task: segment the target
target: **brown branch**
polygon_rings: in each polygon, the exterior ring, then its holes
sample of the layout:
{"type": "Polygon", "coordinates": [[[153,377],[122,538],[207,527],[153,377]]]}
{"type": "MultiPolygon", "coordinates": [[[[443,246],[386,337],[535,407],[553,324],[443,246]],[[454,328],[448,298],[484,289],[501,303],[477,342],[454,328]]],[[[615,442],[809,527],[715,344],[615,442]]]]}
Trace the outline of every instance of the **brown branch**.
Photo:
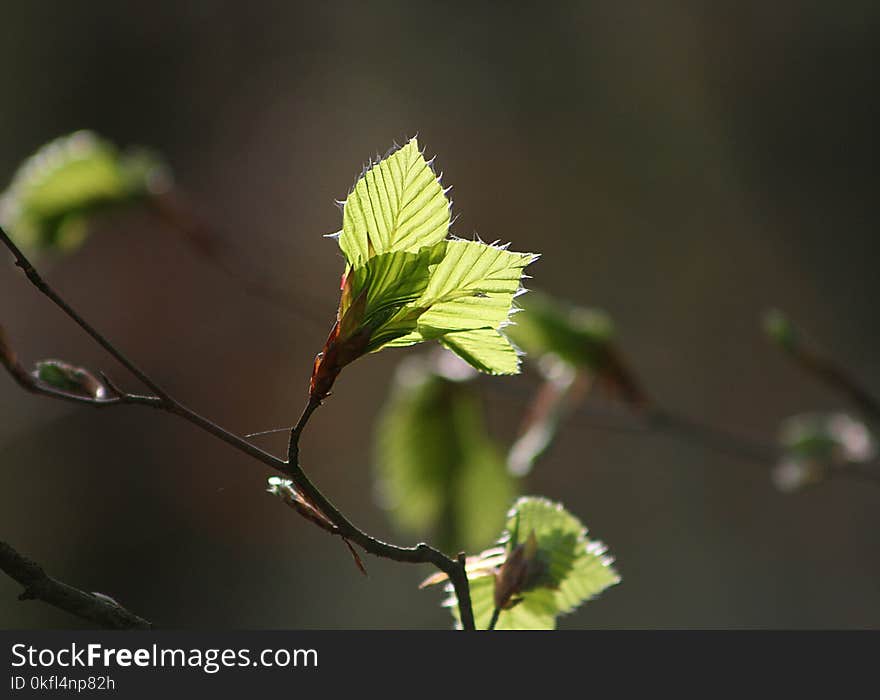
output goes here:
{"type": "Polygon", "coordinates": [[[7,543],[0,541],[0,569],[24,587],[24,592],[20,594],[19,600],[39,599],[51,605],[105,628],[116,629],[151,629],[152,623],[130,612],[105,595],[86,592],[71,586],[47,575],[40,565],[18,552],[7,543]]]}
{"type": "Polygon", "coordinates": [[[880,420],[880,400],[858,381],[850,371],[812,344],[810,340],[803,337],[800,331],[779,312],[771,312],[765,322],[768,326],[768,332],[776,344],[780,346],[789,358],[803,369],[846,397],[860,412],[865,419],[876,422],[880,420]]]}
{"type": "MultiPolygon", "coordinates": [[[[612,432],[621,432],[633,435],[650,435],[667,436],[687,444],[729,456],[764,468],[773,463],[783,455],[783,449],[775,444],[732,433],[708,423],[698,421],[673,411],[661,408],[655,403],[646,403],[642,408],[634,410],[628,406],[620,409],[606,403],[587,401],[571,409],[570,416],[588,428],[612,432]]],[[[876,461],[862,463],[849,463],[843,468],[829,472],[829,477],[858,480],[880,485],[880,462],[876,461]]],[[[487,383],[492,389],[523,399],[532,394],[525,394],[513,384],[487,383]]]]}
{"type": "MultiPolygon", "coordinates": [[[[219,426],[188,408],[170,395],[107,339],[85,320],[46,283],[23,253],[8,236],[4,230],[0,227],[0,240],[12,253],[15,258],[15,264],[20,268],[35,287],[46,296],[103,348],[147,387],[153,392],[154,396],[145,397],[131,394],[127,394],[125,399],[113,403],[134,403],[150,406],[180,416],[248,455],[279,471],[284,471],[285,462],[219,426]]],[[[21,377],[15,375],[17,380],[21,385],[21,377]]]]}
{"type": "MultiPolygon", "coordinates": [[[[614,416],[616,412],[604,411],[594,405],[583,405],[574,412],[593,427],[605,429],[621,429],[648,434],[665,435],[702,448],[762,467],[770,466],[784,455],[784,449],[775,444],[731,433],[710,424],[701,422],[671,411],[654,406],[617,424],[594,422],[593,418],[614,416]]],[[[854,462],[828,472],[828,477],[857,480],[880,485],[880,463],[876,461],[858,463],[854,462]]]]}
{"type": "Polygon", "coordinates": [[[299,439],[309,419],[322,402],[313,397],[308,402],[299,420],[292,430],[288,449],[287,474],[306,499],[320,510],[335,526],[343,538],[357,544],[370,554],[400,562],[415,563],[430,563],[448,575],[456,593],[463,629],[474,631],[475,627],[463,552],[453,559],[425,543],[406,548],[386,543],[371,536],[357,528],[332,504],[310,480],[299,463],[299,439]]]}
{"type": "Polygon", "coordinates": [[[401,547],[380,541],[357,528],[332,504],[308,478],[298,462],[298,444],[301,433],[320,401],[310,400],[291,435],[287,461],[280,459],[210,421],[183,405],[141,370],[107,339],[88,323],[45,282],[27,258],[0,227],[0,239],[12,253],[16,263],[35,287],[52,301],[91,337],[155,394],[146,396],[123,392],[104,377],[109,395],[105,398],[87,397],[58,390],[37,380],[19,365],[7,342],[0,337],[0,349],[4,365],[21,387],[31,392],[96,407],[116,405],[144,405],[179,416],[264,464],[290,477],[302,495],[328,518],[343,539],[354,543],[375,556],[408,563],[430,563],[448,575],[455,588],[459,603],[463,629],[473,630],[474,624],[463,554],[455,560],[424,543],[411,547],[401,547]]]}
{"type": "Polygon", "coordinates": [[[223,258],[236,257],[234,249],[223,251],[225,238],[217,235],[216,228],[199,215],[186,196],[177,188],[151,196],[147,202],[164,226],[180,236],[192,252],[204,262],[218,270],[238,285],[245,294],[270,304],[318,328],[324,328],[327,319],[310,310],[322,307],[317,300],[298,290],[296,297],[306,296],[306,303],[292,304],[290,293],[266,282],[263,275],[243,274],[239,271],[239,265],[231,265],[223,258]]]}

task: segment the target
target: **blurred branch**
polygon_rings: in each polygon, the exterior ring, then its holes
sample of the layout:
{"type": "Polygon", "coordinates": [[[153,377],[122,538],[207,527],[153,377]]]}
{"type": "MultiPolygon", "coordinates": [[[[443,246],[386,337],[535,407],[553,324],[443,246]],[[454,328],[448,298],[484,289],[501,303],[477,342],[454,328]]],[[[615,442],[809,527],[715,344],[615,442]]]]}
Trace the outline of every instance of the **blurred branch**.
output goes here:
{"type": "MultiPolygon", "coordinates": [[[[783,456],[784,449],[774,444],[733,434],[710,424],[699,422],[665,409],[655,407],[636,417],[631,425],[648,433],[665,434],[695,445],[748,462],[763,466],[771,465],[783,456]]],[[[860,464],[852,463],[843,468],[829,472],[829,476],[855,479],[874,483],[880,485],[880,465],[875,462],[860,464]]],[[[590,420],[597,415],[595,410],[586,411],[588,407],[582,406],[576,413],[590,420]]],[[[593,423],[594,427],[608,428],[607,424],[593,423]]]]}
{"type": "Polygon", "coordinates": [[[648,409],[640,419],[648,431],[670,435],[713,451],[748,461],[760,463],[772,462],[779,456],[780,450],[776,445],[733,434],[709,424],[704,423],[656,406],[648,409]]]}
{"type": "Polygon", "coordinates": [[[775,310],[768,313],[765,318],[765,328],[769,336],[786,354],[793,362],[848,398],[867,420],[880,422],[880,400],[867,389],[846,369],[802,337],[800,331],[780,312],[775,310]]]}
{"type": "MultiPolygon", "coordinates": [[[[0,227],[0,240],[13,254],[16,264],[38,290],[46,296],[94,340],[148,388],[153,392],[153,396],[142,396],[115,391],[117,400],[106,403],[96,400],[89,401],[94,405],[133,404],[147,405],[180,416],[250,456],[279,471],[283,471],[285,462],[215,424],[185,406],[170,395],[84,319],[48,285],[21,251],[0,227]]],[[[11,371],[19,384],[23,381],[20,369],[6,362],[7,369],[11,371]]],[[[41,389],[36,393],[51,394],[70,401],[70,396],[57,396],[57,392],[48,392],[41,389]]],[[[33,392],[37,387],[24,387],[33,392]]]]}
{"type": "Polygon", "coordinates": [[[37,599],[84,619],[106,628],[115,629],[151,629],[152,623],[130,612],[105,595],[89,593],[73,587],[47,575],[40,565],[18,552],[5,542],[0,541],[0,569],[24,587],[24,592],[19,595],[19,600],[37,599]]]}
{"type": "Polygon", "coordinates": [[[298,461],[298,445],[300,436],[314,410],[320,405],[320,400],[311,398],[291,435],[287,461],[275,457],[196,413],[179,402],[140,369],[108,340],[87,322],[46,283],[26,257],[1,227],[0,239],[12,253],[16,263],[35,287],[52,301],[104,349],[155,394],[146,396],[124,392],[103,376],[108,391],[106,398],[69,393],[41,383],[21,367],[5,338],[0,333],[0,353],[4,365],[19,385],[31,392],[99,407],[130,404],[148,406],[179,416],[264,464],[290,477],[304,497],[326,516],[346,543],[353,542],[375,556],[408,563],[431,563],[449,576],[459,596],[462,624],[465,630],[475,629],[463,554],[454,559],[425,544],[407,548],[388,544],[370,536],[357,528],[332,504],[308,478],[298,461]]]}
{"type": "MultiPolygon", "coordinates": [[[[605,431],[649,435],[665,435],[708,450],[761,466],[771,465],[783,455],[783,449],[774,443],[762,441],[731,433],[713,425],[695,420],[659,406],[652,402],[645,402],[642,408],[617,409],[605,403],[587,401],[571,409],[570,416],[590,428],[605,431]]],[[[870,462],[862,464],[848,464],[846,468],[833,471],[829,475],[880,484],[880,463],[870,462]]],[[[524,399],[531,396],[515,386],[498,382],[491,382],[487,386],[524,399]]]]}
{"type": "Polygon", "coordinates": [[[216,268],[239,285],[246,294],[264,301],[317,327],[324,328],[328,319],[320,316],[310,310],[321,308],[322,304],[300,291],[295,295],[300,301],[296,303],[291,302],[291,294],[252,276],[244,274],[236,267],[227,263],[220,250],[222,239],[216,235],[214,228],[203,218],[197,214],[192,206],[179,190],[170,190],[149,198],[149,202],[153,210],[163,223],[181,236],[195,254],[205,262],[216,268]],[[304,295],[306,304],[301,302],[304,295]]]}
{"type": "Polygon", "coordinates": [[[373,555],[401,562],[418,563],[430,563],[448,575],[458,597],[462,626],[466,630],[474,630],[475,626],[471,604],[469,586],[465,568],[465,555],[461,552],[455,560],[424,543],[406,549],[383,542],[365,533],[352,524],[320,491],[310,480],[299,464],[299,439],[312,414],[322,404],[319,399],[311,397],[299,420],[291,431],[288,449],[287,473],[307,500],[319,509],[336,527],[343,538],[354,542],[373,555]]]}
{"type": "Polygon", "coordinates": [[[833,362],[830,358],[808,350],[803,350],[794,356],[801,366],[814,374],[819,378],[848,397],[865,418],[875,421],[880,421],[880,401],[866,390],[849,372],[833,362]]]}

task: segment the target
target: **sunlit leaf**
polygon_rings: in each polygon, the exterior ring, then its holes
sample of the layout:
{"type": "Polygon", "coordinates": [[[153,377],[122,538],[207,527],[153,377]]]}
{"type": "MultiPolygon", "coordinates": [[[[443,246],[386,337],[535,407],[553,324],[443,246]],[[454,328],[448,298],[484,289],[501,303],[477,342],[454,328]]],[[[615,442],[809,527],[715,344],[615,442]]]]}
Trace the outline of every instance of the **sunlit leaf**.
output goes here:
{"type": "Polygon", "coordinates": [[[510,342],[506,335],[501,331],[484,328],[446,334],[440,338],[440,343],[466,361],[472,366],[484,373],[500,375],[518,373],[520,369],[520,353],[510,342]]]}
{"type": "Polygon", "coordinates": [[[520,293],[523,270],[537,255],[510,252],[506,248],[477,241],[452,240],[447,243],[445,257],[432,269],[430,279],[421,297],[410,305],[419,312],[412,332],[392,341],[387,345],[400,346],[435,339],[480,371],[495,374],[513,374],[519,372],[519,354],[502,330],[507,327],[514,299],[520,293]]]}
{"type": "Polygon", "coordinates": [[[431,246],[422,248],[413,253],[407,252],[384,253],[370,258],[364,265],[349,272],[340,308],[341,334],[353,334],[357,328],[370,328],[370,337],[366,352],[376,351],[388,343],[412,332],[422,312],[414,303],[422,296],[429,282],[431,266],[436,264],[444,256],[446,243],[442,242],[431,246]]]}
{"type": "Polygon", "coordinates": [[[414,139],[384,159],[369,166],[344,203],[343,228],[337,238],[347,262],[343,276],[337,320],[315,362],[310,387],[312,399],[322,400],[328,395],[342,367],[367,353],[435,339],[480,371],[492,374],[513,374],[519,372],[519,353],[504,332],[514,308],[514,299],[522,290],[523,269],[538,257],[534,254],[510,252],[506,246],[448,237],[450,207],[439,181],[414,139]]]}
{"type": "MultiPolygon", "coordinates": [[[[511,607],[501,610],[495,629],[554,629],[558,616],[572,611],[584,602],[620,581],[603,544],[587,538],[587,530],[578,519],[557,503],[539,497],[523,497],[516,502],[508,515],[507,527],[499,542],[505,549],[508,559],[517,552],[525,559],[524,575],[519,577],[519,587],[503,591],[511,607]],[[534,556],[522,548],[533,534],[536,545],[534,556]]],[[[499,575],[503,570],[503,565],[489,570],[478,561],[468,567],[473,610],[477,628],[484,629],[489,625],[498,600],[499,575]]],[[[445,603],[457,618],[458,608],[454,593],[448,586],[451,596],[445,603]]],[[[497,561],[497,552],[488,549],[493,561],[497,561]]]]}
{"type": "Polygon", "coordinates": [[[395,523],[402,529],[423,537],[429,536],[448,552],[470,548],[491,538],[504,521],[504,515],[513,493],[512,482],[506,471],[500,450],[487,435],[481,403],[474,387],[468,382],[441,374],[432,358],[409,358],[398,370],[391,396],[377,424],[375,464],[383,501],[395,523]]]}
{"type": "Polygon", "coordinates": [[[413,138],[402,147],[367,168],[345,200],[343,208],[343,228],[339,236],[339,244],[349,264],[355,268],[361,266],[372,256],[390,252],[416,252],[419,248],[437,243],[446,238],[450,222],[450,203],[432,167],[420,150],[417,140],[413,138]]]}
{"type": "Polygon", "coordinates": [[[85,238],[88,216],[113,206],[125,203],[166,188],[169,181],[168,171],[155,156],[143,150],[120,151],[110,143],[90,132],[81,131],[57,139],[44,146],[22,164],[0,201],[0,221],[9,234],[21,247],[32,250],[48,249],[69,250],[79,245],[85,238]]]}

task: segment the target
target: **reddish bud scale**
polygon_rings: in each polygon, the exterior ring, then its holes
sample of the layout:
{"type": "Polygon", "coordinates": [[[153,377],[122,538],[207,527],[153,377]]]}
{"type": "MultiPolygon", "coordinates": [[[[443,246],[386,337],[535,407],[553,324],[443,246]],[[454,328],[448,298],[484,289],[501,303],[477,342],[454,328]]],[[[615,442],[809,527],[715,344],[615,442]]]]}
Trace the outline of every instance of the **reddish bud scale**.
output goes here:
{"type": "Polygon", "coordinates": [[[336,379],[343,367],[363,355],[369,342],[371,333],[369,329],[361,329],[349,338],[341,338],[339,333],[340,323],[337,321],[328,337],[323,350],[316,356],[310,383],[310,396],[313,400],[322,401],[328,396],[336,379]]]}
{"type": "Polygon", "coordinates": [[[367,288],[362,289],[355,298],[352,286],[352,277],[347,267],[340,280],[341,297],[336,322],[328,337],[323,350],[316,356],[310,383],[310,398],[321,402],[328,396],[334,383],[342,368],[365,353],[373,330],[364,326],[364,315],[367,299],[367,288]]]}

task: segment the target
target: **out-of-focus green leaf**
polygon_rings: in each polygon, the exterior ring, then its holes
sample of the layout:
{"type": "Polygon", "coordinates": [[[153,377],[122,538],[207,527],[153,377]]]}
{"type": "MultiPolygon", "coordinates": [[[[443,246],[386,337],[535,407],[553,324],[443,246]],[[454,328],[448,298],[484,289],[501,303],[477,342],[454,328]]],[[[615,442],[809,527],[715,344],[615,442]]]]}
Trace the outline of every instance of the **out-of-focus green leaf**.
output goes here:
{"type": "Polygon", "coordinates": [[[596,383],[633,406],[641,406],[647,401],[634,375],[615,346],[613,325],[608,315],[601,311],[579,307],[538,292],[532,292],[524,298],[521,312],[516,315],[516,323],[508,329],[511,339],[524,350],[540,369],[546,358],[551,358],[551,367],[559,360],[581,372],[589,373],[596,383]]]}
{"type": "Polygon", "coordinates": [[[540,292],[532,291],[521,302],[522,311],[516,315],[516,323],[507,330],[514,342],[534,358],[549,354],[555,355],[572,366],[597,372],[601,370],[607,356],[609,345],[613,341],[614,329],[610,317],[602,311],[579,307],[560,301],[540,292]]]}
{"type": "Polygon", "coordinates": [[[383,502],[398,527],[421,536],[431,535],[442,548],[452,551],[469,548],[490,538],[503,522],[505,510],[513,494],[513,484],[507,473],[499,449],[487,435],[481,402],[473,386],[456,375],[439,371],[435,359],[420,357],[406,360],[398,369],[391,396],[379,419],[376,436],[375,464],[383,502]]]}
{"type": "Polygon", "coordinates": [[[763,321],[763,325],[765,332],[770,339],[780,347],[788,352],[792,352],[797,348],[799,341],[799,334],[797,329],[791,321],[778,309],[771,309],[764,314],[763,321]]]}
{"type": "Polygon", "coordinates": [[[449,229],[451,204],[432,167],[420,150],[417,140],[413,138],[404,145],[379,161],[370,164],[345,200],[343,212],[343,228],[339,235],[339,244],[349,264],[354,268],[360,267],[372,256],[392,252],[415,252],[422,247],[433,245],[445,239],[449,229]]]}
{"type": "Polygon", "coordinates": [[[870,429],[862,422],[844,413],[812,413],[793,416],[785,420],[781,426],[779,442],[784,453],[772,473],[773,481],[780,490],[790,492],[824,480],[832,469],[844,469],[847,465],[868,462],[877,455],[877,442],[870,429]]]}
{"type": "Polygon", "coordinates": [[[544,383],[533,400],[517,438],[508,455],[508,467],[517,477],[527,474],[537,460],[548,448],[565,418],[594,386],[636,408],[642,407],[647,401],[636,379],[614,344],[612,320],[604,312],[575,306],[539,292],[531,292],[523,299],[521,312],[515,316],[516,323],[507,329],[513,341],[524,350],[544,379],[544,383]]]}
{"type": "Polygon", "coordinates": [[[86,237],[87,218],[94,213],[166,189],[170,180],[167,169],[156,156],[142,149],[121,152],[112,144],[90,132],[81,131],[57,139],[42,147],[22,164],[0,200],[0,222],[17,244],[28,250],[52,249],[66,251],[77,247],[86,237]]]}
{"type": "MultiPolygon", "coordinates": [[[[472,560],[468,566],[473,610],[477,629],[485,629],[489,624],[497,603],[504,601],[505,607],[500,613],[495,629],[555,629],[557,616],[570,612],[587,600],[620,581],[620,577],[611,565],[613,561],[602,542],[588,539],[586,527],[558,503],[537,497],[523,497],[516,502],[508,515],[507,527],[499,542],[506,552],[506,563],[489,570],[479,562],[472,560]],[[504,567],[515,554],[519,560],[518,585],[511,586],[504,578],[504,567]],[[499,586],[505,586],[499,601],[499,586]]],[[[451,596],[445,603],[457,618],[458,608],[454,593],[448,586],[451,596]]],[[[497,548],[486,551],[493,563],[498,561],[497,548]]]]}

